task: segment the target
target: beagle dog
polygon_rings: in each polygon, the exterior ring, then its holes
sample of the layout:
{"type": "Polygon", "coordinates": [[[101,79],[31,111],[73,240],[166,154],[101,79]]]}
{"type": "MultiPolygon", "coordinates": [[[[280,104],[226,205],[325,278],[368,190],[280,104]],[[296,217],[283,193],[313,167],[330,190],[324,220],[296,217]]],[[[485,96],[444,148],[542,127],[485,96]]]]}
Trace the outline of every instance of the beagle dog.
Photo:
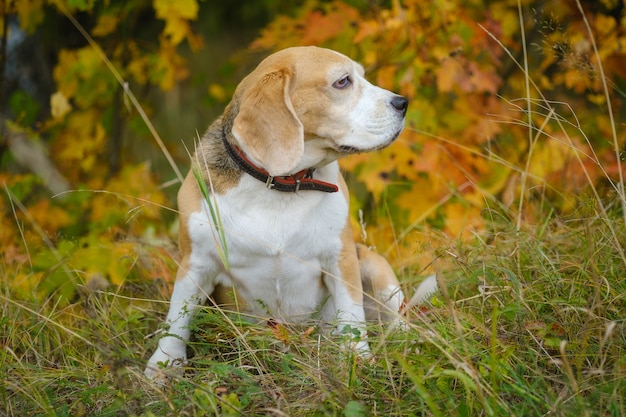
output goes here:
{"type": "Polygon", "coordinates": [[[340,333],[348,326],[353,339],[349,344],[361,354],[368,355],[366,321],[397,321],[404,297],[395,275],[385,259],[361,245],[355,245],[349,217],[348,191],[336,159],[351,154],[378,150],[392,143],[402,131],[408,103],[406,98],[373,85],[365,79],[363,67],[340,53],[317,47],[293,47],[269,56],[239,84],[223,114],[213,122],[198,144],[192,166],[178,193],[180,223],[179,244],[182,255],[166,320],[168,328],[148,362],[145,374],[152,378],[164,378],[164,368],[179,367],[186,362],[186,343],[190,336],[189,323],[197,309],[210,297],[255,319],[289,323],[305,323],[315,318],[340,333]]]}

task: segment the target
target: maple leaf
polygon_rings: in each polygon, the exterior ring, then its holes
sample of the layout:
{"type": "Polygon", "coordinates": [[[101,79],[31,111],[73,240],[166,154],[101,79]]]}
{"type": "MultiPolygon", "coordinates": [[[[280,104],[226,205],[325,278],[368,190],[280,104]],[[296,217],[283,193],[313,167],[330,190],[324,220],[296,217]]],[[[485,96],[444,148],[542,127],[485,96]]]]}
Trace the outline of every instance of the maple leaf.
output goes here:
{"type": "Polygon", "coordinates": [[[117,16],[113,14],[104,14],[99,16],[96,25],[91,32],[93,36],[98,37],[103,37],[108,35],[112,33],[116,30],[119,20],[117,16]]]}
{"type": "Polygon", "coordinates": [[[373,195],[375,199],[379,199],[387,185],[394,166],[390,166],[387,159],[382,156],[382,152],[375,154],[370,154],[367,158],[367,164],[363,164],[356,177],[364,184],[369,192],[373,195]]]}
{"type": "Polygon", "coordinates": [[[153,0],[153,6],[156,12],[157,17],[161,19],[167,19],[173,17],[178,17],[183,19],[194,20],[197,18],[199,8],[196,0],[153,0]]]}
{"type": "Polygon", "coordinates": [[[472,231],[484,229],[484,220],[482,217],[480,209],[477,207],[470,205],[458,203],[447,203],[444,209],[445,225],[445,231],[451,236],[461,239],[471,238],[473,236],[472,231]]]}
{"type": "Polygon", "coordinates": [[[377,71],[376,84],[382,88],[393,90],[394,88],[397,70],[397,67],[394,65],[388,65],[381,68],[377,71]]]}
{"type": "Polygon", "coordinates": [[[186,65],[186,60],[176,52],[175,46],[171,44],[167,43],[162,43],[157,57],[156,67],[151,74],[151,80],[157,83],[162,90],[167,91],[171,90],[174,86],[176,82],[189,76],[189,70],[186,65]]]}
{"type": "Polygon", "coordinates": [[[441,199],[447,190],[438,185],[438,183],[431,178],[426,178],[422,177],[410,183],[409,188],[396,199],[396,204],[407,213],[407,217],[413,221],[422,221],[436,214],[436,210],[440,204],[441,199]]]}
{"type": "Polygon", "coordinates": [[[600,38],[609,36],[615,32],[617,25],[615,18],[611,16],[598,13],[594,16],[592,24],[594,29],[600,38]]]}
{"type": "Polygon", "coordinates": [[[421,144],[421,148],[419,155],[415,155],[414,159],[411,165],[414,170],[420,172],[438,172],[440,165],[440,159],[442,155],[441,148],[442,146],[432,141],[426,141],[421,144]]]}
{"type": "Polygon", "coordinates": [[[571,157],[571,148],[561,141],[548,139],[544,141],[538,142],[533,150],[531,160],[529,164],[529,172],[535,176],[541,178],[545,178],[550,174],[556,171],[560,171],[571,157]]]}
{"type": "Polygon", "coordinates": [[[78,180],[81,172],[89,172],[94,168],[104,148],[106,137],[106,132],[100,120],[100,115],[96,109],[93,108],[89,110],[77,111],[69,113],[65,124],[54,141],[51,146],[51,154],[56,162],[58,167],[67,178],[74,181],[78,180]],[[82,139],[77,142],[77,137],[82,139]]]}
{"type": "MultiPolygon", "coordinates": [[[[511,173],[511,169],[502,164],[491,164],[489,169],[484,172],[480,177],[477,183],[478,188],[476,198],[479,199],[483,199],[485,195],[490,196],[494,196],[501,192],[506,186],[510,178],[511,173]]],[[[474,200],[474,204],[478,204],[478,201],[474,200]]]]}
{"type": "Polygon", "coordinates": [[[193,49],[199,47],[200,43],[200,38],[194,35],[188,21],[197,19],[198,13],[198,5],[196,0],[154,0],[153,5],[156,12],[156,16],[161,19],[165,20],[165,26],[163,33],[168,40],[174,45],[177,45],[186,38],[188,38],[193,49]]]}
{"type": "Polygon", "coordinates": [[[456,59],[445,59],[436,73],[437,77],[437,88],[443,92],[452,92],[457,85],[462,92],[486,92],[496,94],[502,81],[493,70],[481,70],[476,62],[461,58],[456,59]]]}
{"type": "Polygon", "coordinates": [[[510,8],[509,5],[502,2],[495,2],[489,5],[489,15],[487,16],[488,22],[485,26],[489,31],[494,34],[496,38],[501,39],[502,37],[511,38],[519,32],[519,17],[517,11],[510,8]],[[498,32],[492,30],[497,26],[498,32]]]}
{"type": "Polygon", "coordinates": [[[135,81],[142,85],[147,84],[150,78],[151,57],[148,55],[141,56],[134,56],[130,62],[127,67],[127,71],[131,74],[135,81]]]}
{"type": "Polygon", "coordinates": [[[166,19],[165,29],[164,27],[163,33],[166,37],[173,45],[177,45],[185,39],[185,38],[191,31],[189,24],[186,20],[179,18],[174,17],[170,17],[166,19]]]}
{"type": "Polygon", "coordinates": [[[332,38],[334,38],[353,22],[358,21],[359,16],[358,11],[354,8],[341,2],[333,2],[324,12],[316,10],[309,14],[306,18],[305,28],[302,37],[302,43],[306,45],[319,45],[332,38]]]}
{"type": "Polygon", "coordinates": [[[250,49],[255,50],[276,50],[285,48],[289,46],[293,46],[299,43],[301,32],[304,25],[297,20],[287,16],[280,15],[265,28],[261,31],[261,35],[250,45],[250,49]]]}
{"type": "Polygon", "coordinates": [[[41,199],[28,206],[28,211],[33,220],[41,229],[46,231],[49,236],[54,236],[62,228],[70,224],[72,219],[68,212],[59,206],[53,205],[49,199],[41,199]]]}
{"type": "MultiPolygon", "coordinates": [[[[124,215],[129,210],[141,210],[141,215],[142,219],[160,219],[160,214],[161,206],[166,204],[166,197],[159,189],[158,185],[148,163],[140,163],[135,165],[127,164],[118,175],[110,179],[104,188],[108,191],[125,197],[129,195],[136,196],[138,200],[129,202],[125,207],[124,215]]],[[[106,205],[101,208],[106,212],[106,205]]]]}
{"type": "Polygon", "coordinates": [[[418,146],[414,146],[408,142],[401,141],[395,143],[392,147],[388,148],[384,155],[393,165],[398,176],[404,180],[413,181],[418,179],[422,172],[428,172],[435,164],[428,165],[427,159],[432,158],[437,158],[437,153],[430,153],[427,149],[431,144],[424,146],[418,151],[418,146]]]}
{"type": "Polygon", "coordinates": [[[354,35],[353,42],[356,44],[360,43],[366,39],[366,38],[370,38],[377,34],[381,31],[380,23],[376,20],[364,20],[359,23],[359,28],[358,32],[354,35]]]}
{"type": "Polygon", "coordinates": [[[457,60],[451,59],[445,59],[436,73],[437,75],[437,89],[442,92],[451,92],[454,88],[455,85],[460,84],[464,75],[464,71],[461,65],[457,60]]]}
{"type": "Polygon", "coordinates": [[[78,87],[78,79],[74,76],[75,72],[75,66],[78,61],[78,54],[75,50],[62,49],[58,55],[58,62],[53,71],[53,75],[54,79],[57,84],[58,91],[62,93],[68,99],[72,98],[75,94],[78,87]]]}
{"type": "Polygon", "coordinates": [[[270,319],[268,322],[269,327],[271,328],[272,332],[276,339],[288,346],[291,342],[290,333],[287,329],[283,324],[270,319]]]}

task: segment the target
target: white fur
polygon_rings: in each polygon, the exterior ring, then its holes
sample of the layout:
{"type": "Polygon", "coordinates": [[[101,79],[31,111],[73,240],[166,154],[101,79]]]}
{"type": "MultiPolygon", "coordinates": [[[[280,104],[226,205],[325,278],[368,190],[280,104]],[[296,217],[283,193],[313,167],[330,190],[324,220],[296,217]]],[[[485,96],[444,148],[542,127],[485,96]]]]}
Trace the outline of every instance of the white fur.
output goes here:
{"type": "MultiPolygon", "coordinates": [[[[189,222],[192,251],[188,274],[175,283],[170,309],[166,321],[170,326],[167,333],[172,335],[160,339],[158,348],[149,361],[146,373],[150,376],[157,375],[160,363],[176,367],[186,362],[185,342],[189,337],[188,325],[195,309],[205,301],[217,284],[236,287],[239,293],[248,303],[248,313],[253,317],[295,323],[307,321],[321,307],[321,318],[324,323],[336,323],[339,332],[346,325],[359,329],[363,336],[355,348],[363,353],[368,350],[365,335],[363,305],[352,303],[337,267],[337,256],[341,248],[339,233],[344,228],[348,212],[348,205],[341,193],[279,193],[267,188],[251,177],[242,177],[239,186],[215,198],[214,203],[219,209],[226,238],[229,273],[221,263],[214,237],[219,232],[211,220],[206,202],[202,212],[194,213],[189,222]]],[[[330,180],[338,176],[338,166],[336,162],[319,170],[317,178],[330,180]]]]}

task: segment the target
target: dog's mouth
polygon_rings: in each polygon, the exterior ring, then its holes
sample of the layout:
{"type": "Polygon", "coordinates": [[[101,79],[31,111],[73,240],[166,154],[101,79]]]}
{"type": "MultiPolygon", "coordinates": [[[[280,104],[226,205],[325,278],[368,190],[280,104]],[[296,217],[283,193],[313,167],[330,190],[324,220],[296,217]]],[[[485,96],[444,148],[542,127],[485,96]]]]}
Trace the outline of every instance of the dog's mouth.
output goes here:
{"type": "Polygon", "coordinates": [[[403,129],[401,129],[394,133],[394,134],[389,140],[372,148],[360,148],[353,146],[342,145],[335,148],[336,151],[344,155],[348,155],[360,153],[374,152],[385,148],[393,143],[399,136],[403,129]]]}

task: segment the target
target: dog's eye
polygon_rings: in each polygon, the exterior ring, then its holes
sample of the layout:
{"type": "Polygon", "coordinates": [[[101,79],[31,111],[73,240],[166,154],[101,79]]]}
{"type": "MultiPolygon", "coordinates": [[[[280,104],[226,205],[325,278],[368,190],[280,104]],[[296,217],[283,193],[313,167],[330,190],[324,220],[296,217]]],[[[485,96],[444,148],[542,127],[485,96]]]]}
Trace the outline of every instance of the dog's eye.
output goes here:
{"type": "Polygon", "coordinates": [[[352,81],[349,75],[346,75],[341,78],[333,83],[333,87],[339,89],[343,89],[350,86],[352,83],[352,81]]]}

